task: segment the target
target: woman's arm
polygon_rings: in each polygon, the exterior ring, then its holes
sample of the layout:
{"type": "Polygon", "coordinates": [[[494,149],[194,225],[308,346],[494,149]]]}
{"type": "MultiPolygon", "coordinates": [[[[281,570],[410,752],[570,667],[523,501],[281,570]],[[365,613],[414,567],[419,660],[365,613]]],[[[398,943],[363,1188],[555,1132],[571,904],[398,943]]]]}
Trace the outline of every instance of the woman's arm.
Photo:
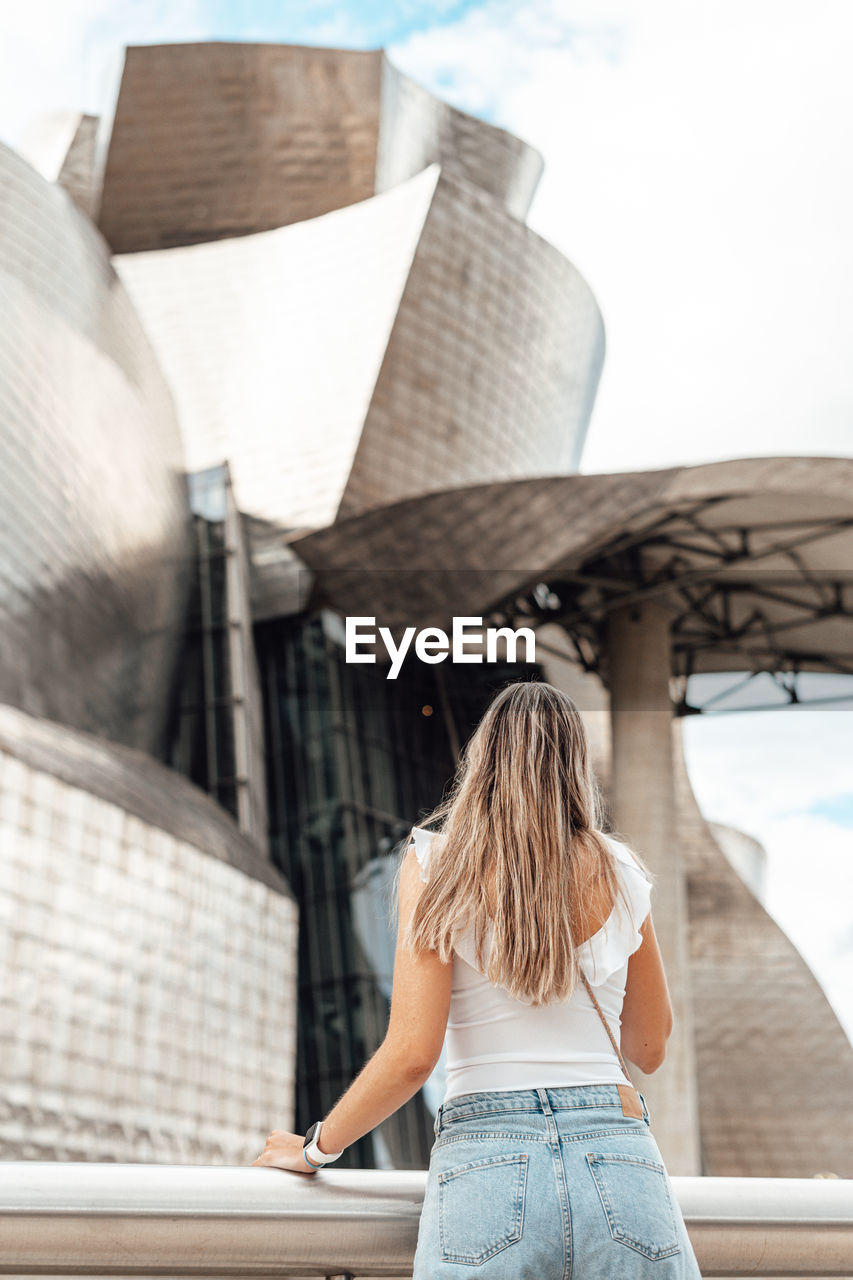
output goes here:
{"type": "Polygon", "coordinates": [[[621,1048],[627,1058],[647,1074],[654,1072],[664,1061],[667,1040],[672,1031],[673,1021],[672,1008],[661,955],[650,914],[640,928],[644,941],[629,959],[626,989],[621,1018],[621,1048]]]}
{"type": "MultiPolygon", "coordinates": [[[[417,1092],[432,1072],[441,1053],[449,1010],[452,978],[452,963],[443,964],[434,952],[411,953],[402,941],[422,887],[417,860],[412,848],[403,861],[399,877],[398,934],[394,966],[392,998],[388,1030],[382,1044],[324,1120],[318,1146],[322,1153],[341,1151],[378,1125],[417,1092]]],[[[252,1163],[309,1172],[302,1153],[302,1136],[275,1129],[268,1139],[264,1154],[252,1163]]]]}

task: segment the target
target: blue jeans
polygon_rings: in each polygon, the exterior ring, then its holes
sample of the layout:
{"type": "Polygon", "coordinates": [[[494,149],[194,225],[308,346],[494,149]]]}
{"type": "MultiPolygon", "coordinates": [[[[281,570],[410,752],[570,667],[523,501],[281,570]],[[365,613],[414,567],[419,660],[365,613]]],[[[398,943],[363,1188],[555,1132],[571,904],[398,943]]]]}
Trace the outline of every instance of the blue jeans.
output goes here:
{"type": "Polygon", "coordinates": [[[450,1099],[438,1111],[412,1280],[457,1280],[480,1275],[495,1280],[646,1280],[696,1280],[701,1275],[660,1152],[650,1130],[646,1104],[637,1093],[624,1109],[617,1085],[588,1085],[559,1088],[472,1093],[450,1099]]]}

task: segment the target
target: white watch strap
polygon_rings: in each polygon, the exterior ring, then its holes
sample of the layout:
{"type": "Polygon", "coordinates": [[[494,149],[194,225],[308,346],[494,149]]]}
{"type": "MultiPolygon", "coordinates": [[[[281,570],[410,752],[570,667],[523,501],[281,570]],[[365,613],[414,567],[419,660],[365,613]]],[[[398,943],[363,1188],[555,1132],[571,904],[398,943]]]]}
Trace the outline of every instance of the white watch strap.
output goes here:
{"type": "Polygon", "coordinates": [[[320,1123],[317,1127],[314,1137],[308,1147],[304,1149],[307,1157],[309,1161],[316,1165],[321,1165],[331,1163],[338,1159],[343,1154],[343,1150],[335,1153],[327,1153],[320,1150],[317,1144],[321,1134],[322,1124],[320,1123]]]}

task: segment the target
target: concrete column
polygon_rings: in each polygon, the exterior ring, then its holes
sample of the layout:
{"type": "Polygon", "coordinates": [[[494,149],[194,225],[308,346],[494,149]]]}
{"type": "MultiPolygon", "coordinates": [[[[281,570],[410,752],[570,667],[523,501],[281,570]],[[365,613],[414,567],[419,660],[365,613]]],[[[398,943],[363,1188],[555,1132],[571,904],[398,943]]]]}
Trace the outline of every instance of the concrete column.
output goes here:
{"type": "Polygon", "coordinates": [[[694,1046],[687,951],[686,887],[676,815],[672,735],[672,708],[669,688],[670,666],[670,611],[661,602],[649,601],[617,609],[609,615],[607,633],[612,749],[612,768],[609,805],[614,826],[638,852],[656,878],[652,898],[652,916],[661,949],[674,1010],[674,1027],[663,1066],[650,1077],[636,1070],[635,1082],[648,1101],[653,1131],[671,1174],[692,1175],[701,1172],[694,1046]]]}

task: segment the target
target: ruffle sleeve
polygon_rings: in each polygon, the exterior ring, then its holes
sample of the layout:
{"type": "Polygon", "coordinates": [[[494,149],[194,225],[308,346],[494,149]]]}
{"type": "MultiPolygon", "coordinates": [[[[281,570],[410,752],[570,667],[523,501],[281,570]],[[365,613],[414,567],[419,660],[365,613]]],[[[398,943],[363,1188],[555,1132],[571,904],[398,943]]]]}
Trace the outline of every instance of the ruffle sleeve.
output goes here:
{"type": "Polygon", "coordinates": [[[622,967],[643,941],[640,927],[649,914],[651,902],[651,883],[623,844],[608,837],[608,843],[615,857],[624,895],[618,899],[610,916],[601,929],[579,947],[578,959],[591,986],[600,986],[622,967]]]}
{"type": "Polygon", "coordinates": [[[418,862],[420,871],[420,877],[423,882],[427,882],[428,878],[429,856],[433,833],[426,829],[413,826],[411,834],[416,858],[418,862]]]}
{"type": "MultiPolygon", "coordinates": [[[[650,911],[652,885],[627,848],[620,842],[607,836],[609,846],[614,855],[624,897],[619,897],[606,923],[579,948],[577,957],[588,980],[593,987],[602,985],[627,962],[628,958],[638,949],[643,940],[640,928],[650,911]]],[[[434,832],[416,826],[410,831],[422,882],[428,882],[430,853],[434,832]]],[[[456,940],[455,951],[472,967],[479,970],[472,929],[463,929],[456,940]]],[[[487,926],[484,953],[488,957],[491,929],[487,926]]]]}

